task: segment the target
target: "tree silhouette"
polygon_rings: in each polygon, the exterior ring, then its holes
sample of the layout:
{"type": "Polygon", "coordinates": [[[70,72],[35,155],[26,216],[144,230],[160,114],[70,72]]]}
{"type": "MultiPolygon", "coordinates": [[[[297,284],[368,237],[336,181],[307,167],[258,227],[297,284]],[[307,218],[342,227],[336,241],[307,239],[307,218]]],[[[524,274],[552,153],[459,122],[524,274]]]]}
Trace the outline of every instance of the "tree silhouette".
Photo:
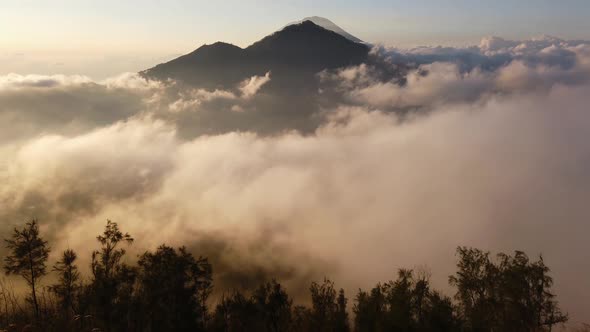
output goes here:
{"type": "Polygon", "coordinates": [[[311,313],[310,309],[302,305],[298,305],[293,307],[292,324],[291,330],[294,332],[304,332],[311,331],[311,313]]]}
{"type": "Polygon", "coordinates": [[[239,331],[261,331],[266,327],[259,317],[257,306],[251,298],[248,298],[238,291],[233,291],[231,295],[228,296],[224,295],[215,310],[211,324],[209,328],[210,331],[228,332],[239,331]]]}
{"type": "Polygon", "coordinates": [[[5,241],[9,250],[4,266],[6,274],[24,277],[31,289],[30,301],[36,324],[30,325],[31,312],[23,309],[8,285],[0,281],[0,298],[3,308],[0,330],[21,331],[41,330],[49,332],[100,331],[150,332],[169,331],[238,332],[306,332],[310,331],[345,332],[388,332],[457,331],[470,332],[515,331],[551,331],[555,325],[567,322],[568,316],[561,311],[552,290],[553,280],[542,256],[533,261],[523,252],[517,251],[512,255],[501,253],[494,256],[479,249],[458,247],[457,273],[449,277],[450,284],[456,287],[455,301],[432,288],[429,273],[422,270],[399,269],[395,280],[378,284],[367,292],[360,288],[353,301],[352,329],[347,309],[348,300],[343,289],[337,291],[332,281],[326,278],[320,283],[312,282],[309,288],[312,306],[294,305],[286,289],[276,279],[263,283],[246,295],[234,289],[218,298],[215,310],[210,314],[207,303],[213,288],[213,269],[207,258],[194,256],[183,247],[177,249],[164,245],[140,255],[136,265],[122,263],[126,252],[122,246],[134,242],[130,235],[121,231],[116,223],[108,221],[103,233],[97,237],[101,247],[92,254],[92,278],[89,283],[84,283],[76,265],[77,255],[73,250],[65,250],[52,268],[58,281],[47,289],[51,292],[38,292],[39,281],[46,273],[45,265],[49,254],[47,243],[40,237],[38,224],[32,220],[22,229],[15,229],[13,236],[5,241]]]}
{"type": "Polygon", "coordinates": [[[263,283],[255,289],[250,297],[247,297],[238,291],[234,291],[230,296],[223,296],[215,311],[213,321],[210,327],[211,331],[263,331],[271,332],[288,331],[293,329],[292,310],[292,301],[285,290],[280,283],[273,279],[272,281],[263,283]]]}
{"type": "Polygon", "coordinates": [[[501,275],[498,295],[504,308],[502,314],[502,324],[503,328],[516,327],[526,330],[532,330],[541,331],[546,329],[550,330],[554,325],[566,322],[568,318],[561,311],[550,288],[554,282],[548,274],[551,270],[545,265],[542,256],[535,262],[531,262],[524,252],[516,251],[513,257],[502,253],[498,255],[500,261],[498,265],[501,275]]]}
{"type": "Polygon", "coordinates": [[[488,252],[484,252],[478,249],[460,247],[456,250],[460,258],[456,275],[450,277],[450,283],[458,288],[456,297],[459,302],[461,314],[468,329],[482,331],[504,330],[527,331],[540,331],[551,330],[554,325],[564,323],[568,320],[568,316],[562,313],[551,290],[553,279],[547,274],[551,271],[544,263],[542,256],[537,262],[531,262],[524,252],[516,251],[514,256],[501,253],[497,255],[499,263],[492,261],[488,252]]]}
{"type": "Polygon", "coordinates": [[[453,313],[453,308],[451,299],[431,290],[427,273],[416,273],[412,270],[400,269],[398,273],[398,278],[394,281],[390,281],[384,284],[378,284],[369,292],[360,290],[356,297],[353,309],[355,316],[355,331],[363,332],[390,331],[454,331],[457,326],[453,313]]]}
{"type": "Polygon", "coordinates": [[[113,307],[117,300],[117,296],[120,290],[124,290],[124,284],[129,281],[132,270],[120,262],[126,252],[124,248],[120,248],[120,244],[132,244],[134,240],[128,233],[122,233],[119,229],[118,224],[108,220],[103,234],[96,237],[100,245],[100,249],[93,252],[91,265],[93,276],[93,282],[92,286],[98,312],[101,317],[107,332],[109,332],[114,321],[113,312],[113,307]]]}
{"type": "Polygon", "coordinates": [[[77,293],[80,287],[79,280],[81,276],[75,263],[77,259],[76,253],[72,249],[68,249],[63,252],[60,260],[56,262],[52,270],[58,274],[58,282],[49,288],[57,296],[61,306],[61,308],[67,317],[71,316],[71,313],[75,313],[76,309],[74,306],[74,302],[77,296],[77,293]]]}
{"type": "Polygon", "coordinates": [[[41,238],[39,234],[39,229],[36,220],[26,223],[24,228],[20,230],[15,228],[11,238],[5,240],[7,249],[11,252],[5,257],[4,264],[4,270],[7,275],[19,275],[24,278],[31,289],[31,300],[33,304],[35,320],[38,325],[40,314],[39,302],[37,296],[37,288],[39,280],[46,275],[46,263],[50,250],[46,241],[41,238]]]}
{"type": "Polygon", "coordinates": [[[335,320],[334,325],[334,332],[350,332],[350,325],[349,318],[347,310],[347,303],[348,301],[345,295],[344,289],[340,289],[336,302],[336,310],[334,320],[335,320]]]}
{"type": "Polygon", "coordinates": [[[274,332],[285,331],[289,328],[291,321],[291,313],[292,301],[280,283],[273,279],[271,282],[265,283],[258,287],[254,292],[252,299],[257,309],[260,319],[265,323],[265,331],[274,332]]]}
{"type": "Polygon", "coordinates": [[[370,332],[375,332],[384,331],[385,327],[384,319],[387,311],[386,298],[386,288],[383,284],[378,284],[369,292],[359,290],[355,299],[355,303],[353,307],[353,311],[355,315],[354,326],[355,324],[355,331],[370,332]]]}
{"type": "Polygon", "coordinates": [[[457,292],[455,297],[461,305],[462,314],[465,321],[466,328],[476,331],[487,331],[496,328],[497,316],[500,312],[496,286],[500,276],[500,272],[490,259],[490,253],[482,251],[478,249],[463,247],[458,247],[457,252],[459,259],[457,266],[458,270],[456,275],[449,277],[450,284],[457,287],[457,292]]]}
{"type": "Polygon", "coordinates": [[[312,329],[318,331],[329,331],[334,325],[337,309],[338,307],[336,301],[336,291],[334,287],[334,283],[326,277],[321,285],[315,282],[311,284],[310,290],[312,302],[311,315],[311,319],[312,329]]]}
{"type": "Polygon", "coordinates": [[[184,248],[176,250],[163,244],[153,253],[147,252],[141,256],[138,263],[139,267],[138,281],[139,299],[148,323],[147,327],[151,331],[195,331],[204,330],[206,314],[206,301],[212,289],[212,269],[207,259],[201,258],[197,259],[184,248]]]}
{"type": "Polygon", "coordinates": [[[450,297],[443,295],[436,291],[430,291],[427,297],[428,301],[423,312],[423,321],[419,325],[419,330],[424,331],[454,331],[459,330],[460,323],[454,315],[455,309],[450,297]]]}
{"type": "Polygon", "coordinates": [[[389,328],[393,331],[408,331],[414,328],[412,304],[413,300],[412,296],[414,284],[412,270],[400,269],[398,272],[398,278],[395,282],[387,284],[387,293],[386,300],[388,304],[388,322],[389,328]]]}

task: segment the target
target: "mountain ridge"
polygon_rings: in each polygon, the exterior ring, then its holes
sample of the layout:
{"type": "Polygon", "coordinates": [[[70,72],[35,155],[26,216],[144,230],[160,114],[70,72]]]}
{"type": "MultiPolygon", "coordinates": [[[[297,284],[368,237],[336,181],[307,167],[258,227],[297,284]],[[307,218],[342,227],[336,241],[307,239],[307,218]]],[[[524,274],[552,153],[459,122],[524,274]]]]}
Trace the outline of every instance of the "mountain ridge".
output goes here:
{"type": "Polygon", "coordinates": [[[364,43],[362,40],[354,36],[343,29],[330,20],[326,18],[318,16],[309,16],[311,17],[306,17],[301,20],[289,23],[287,26],[301,23],[305,21],[310,21],[319,26],[337,33],[352,41],[359,43],[364,43]]]}
{"type": "Polygon", "coordinates": [[[203,45],[191,52],[170,61],[140,72],[144,77],[159,79],[175,79],[191,85],[213,88],[221,86],[230,86],[246,78],[256,75],[262,75],[269,71],[273,72],[273,79],[280,78],[281,74],[287,72],[293,75],[305,75],[314,74],[325,69],[331,69],[353,65],[357,65],[365,61],[368,57],[369,49],[367,45],[355,42],[338,33],[320,26],[309,20],[300,23],[288,25],[281,30],[267,36],[245,48],[224,42],[203,45]]]}

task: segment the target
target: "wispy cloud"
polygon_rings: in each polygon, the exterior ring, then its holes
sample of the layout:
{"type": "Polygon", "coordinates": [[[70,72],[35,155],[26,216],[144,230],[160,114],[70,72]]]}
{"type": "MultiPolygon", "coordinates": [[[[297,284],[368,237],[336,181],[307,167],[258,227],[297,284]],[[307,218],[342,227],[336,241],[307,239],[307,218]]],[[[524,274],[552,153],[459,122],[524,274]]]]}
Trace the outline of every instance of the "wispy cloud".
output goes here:
{"type": "Polygon", "coordinates": [[[220,261],[223,283],[231,283],[254,270],[262,277],[276,274],[295,287],[325,273],[334,276],[350,289],[391,278],[398,267],[419,264],[431,265],[436,286],[442,288],[453,268],[455,245],[471,245],[492,250],[522,249],[530,253],[543,253],[554,274],[560,300],[573,317],[588,317],[587,290],[579,288],[590,276],[586,261],[590,157],[586,141],[590,130],[589,95],[590,54],[587,43],[545,39],[520,42],[487,39],[478,47],[464,49],[376,50],[380,63],[321,73],[322,99],[307,101],[321,103],[312,115],[318,122],[311,134],[298,132],[301,118],[276,107],[272,125],[282,129],[269,134],[256,125],[269,119],[273,81],[270,75],[250,78],[237,86],[208,90],[189,88],[175,82],[153,82],[130,73],[96,83],[82,76],[0,76],[0,203],[4,230],[31,217],[40,218],[56,252],[68,246],[85,253],[109,217],[138,238],[136,251],[165,242],[172,245],[185,244],[220,261]]]}

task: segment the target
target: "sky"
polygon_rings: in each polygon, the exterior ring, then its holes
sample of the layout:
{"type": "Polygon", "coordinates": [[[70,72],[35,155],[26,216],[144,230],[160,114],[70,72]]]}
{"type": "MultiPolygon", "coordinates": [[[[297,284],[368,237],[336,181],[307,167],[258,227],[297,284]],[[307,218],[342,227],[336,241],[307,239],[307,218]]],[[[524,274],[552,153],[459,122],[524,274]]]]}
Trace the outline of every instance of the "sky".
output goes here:
{"type": "Polygon", "coordinates": [[[141,70],[190,51],[203,44],[221,40],[245,47],[290,22],[309,16],[322,16],[330,19],[354,35],[368,42],[400,47],[423,45],[475,45],[483,37],[492,35],[512,39],[522,39],[544,34],[553,35],[567,39],[590,39],[590,2],[583,0],[552,1],[548,0],[492,1],[442,0],[403,1],[397,0],[347,1],[270,1],[266,0],[244,1],[200,1],[178,0],[169,1],[139,0],[120,1],[60,0],[50,1],[0,0],[0,74],[15,72],[21,74],[53,74],[57,73],[84,74],[100,79],[122,72],[141,70]]]}

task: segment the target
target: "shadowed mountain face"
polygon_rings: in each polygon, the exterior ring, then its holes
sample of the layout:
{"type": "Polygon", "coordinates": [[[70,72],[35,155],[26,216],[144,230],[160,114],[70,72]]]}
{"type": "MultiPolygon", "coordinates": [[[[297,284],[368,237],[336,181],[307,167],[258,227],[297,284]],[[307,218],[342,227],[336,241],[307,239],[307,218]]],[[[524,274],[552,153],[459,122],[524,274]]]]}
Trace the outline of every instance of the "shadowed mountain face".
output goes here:
{"type": "Polygon", "coordinates": [[[239,95],[243,95],[239,88],[244,82],[254,76],[264,76],[270,72],[270,79],[254,98],[242,98],[239,105],[232,101],[210,103],[206,105],[200,104],[199,112],[187,112],[179,114],[182,119],[183,126],[179,130],[181,135],[192,137],[201,134],[211,134],[236,130],[256,132],[260,134],[271,134],[286,130],[296,129],[302,132],[313,132],[322,121],[317,115],[321,107],[320,84],[317,72],[361,64],[369,59],[369,46],[352,41],[337,33],[319,26],[310,21],[305,21],[301,23],[290,25],[244,49],[230,44],[219,42],[209,45],[205,45],[186,55],[142,72],[145,77],[161,80],[173,79],[191,88],[205,89],[211,91],[215,89],[226,90],[239,95]]]}
{"type": "Polygon", "coordinates": [[[278,66],[296,67],[299,69],[317,71],[358,64],[365,60],[368,52],[367,46],[351,41],[339,34],[319,26],[310,21],[305,21],[301,23],[288,26],[279,32],[270,35],[248,47],[246,50],[254,59],[278,66]]]}
{"type": "Polygon", "coordinates": [[[310,21],[317,25],[322,27],[326,29],[337,33],[345,37],[350,40],[358,43],[362,43],[362,40],[352,35],[328,19],[322,17],[316,16],[307,17],[302,20],[291,23],[289,25],[297,24],[301,23],[305,21],[310,21]]]}
{"type": "Polygon", "coordinates": [[[193,86],[208,88],[226,88],[232,86],[249,77],[256,75],[264,75],[267,71],[272,71],[274,87],[281,81],[288,80],[291,88],[296,87],[302,80],[308,85],[314,74],[325,69],[331,69],[363,63],[367,58],[369,50],[368,46],[352,41],[337,33],[319,26],[310,21],[305,21],[298,24],[290,25],[244,49],[230,44],[220,42],[210,45],[205,45],[190,53],[168,62],[142,72],[147,77],[159,79],[176,79],[193,86]]]}
{"type": "Polygon", "coordinates": [[[217,87],[227,85],[240,80],[247,76],[255,74],[259,72],[254,71],[245,64],[246,52],[237,46],[221,42],[219,42],[209,45],[204,45],[192,52],[166,63],[158,65],[142,73],[151,78],[162,79],[173,79],[180,80],[188,84],[203,87],[217,87]]]}

